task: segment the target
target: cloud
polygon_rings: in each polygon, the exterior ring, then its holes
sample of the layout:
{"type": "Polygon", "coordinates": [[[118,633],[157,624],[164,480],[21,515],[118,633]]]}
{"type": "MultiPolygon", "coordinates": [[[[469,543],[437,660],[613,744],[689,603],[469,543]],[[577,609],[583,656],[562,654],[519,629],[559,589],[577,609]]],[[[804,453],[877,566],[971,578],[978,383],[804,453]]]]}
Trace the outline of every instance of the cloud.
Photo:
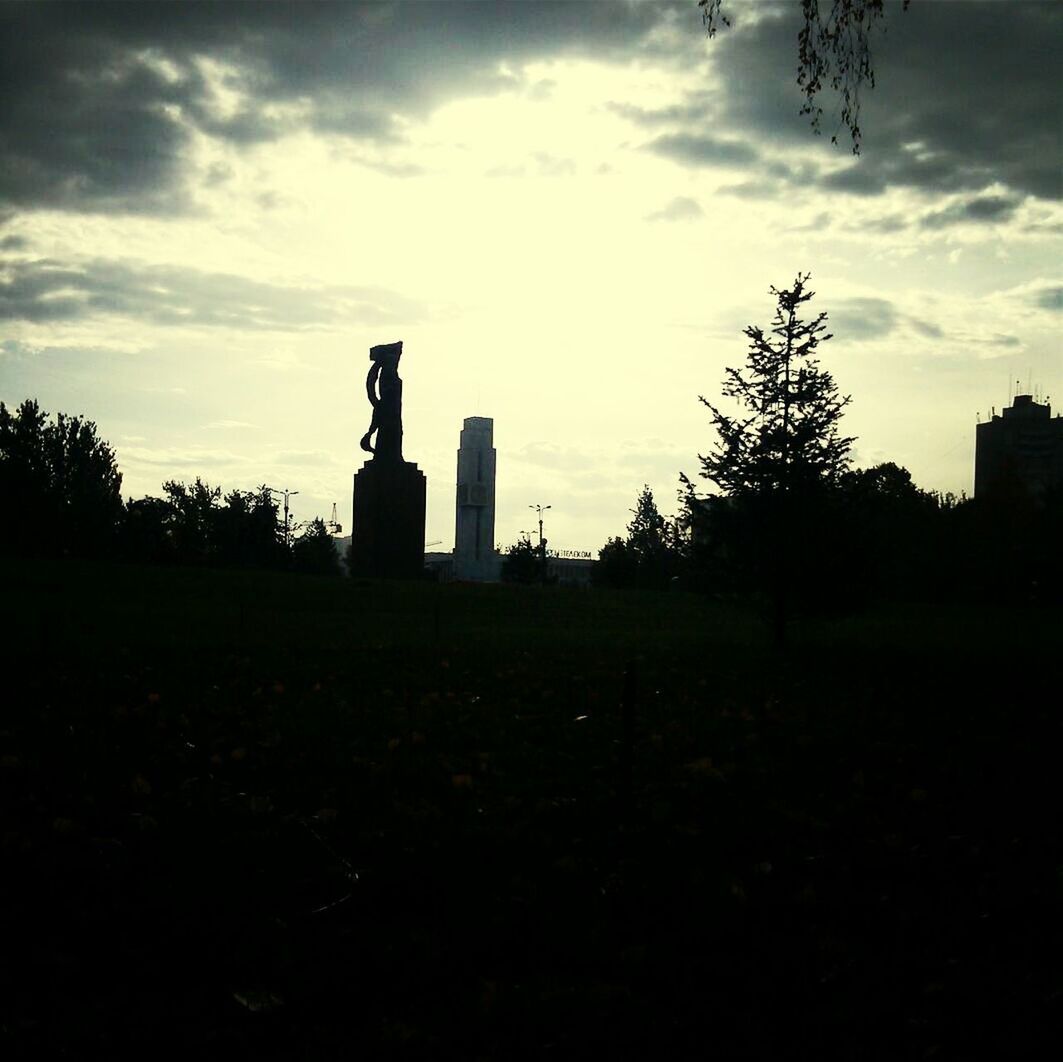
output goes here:
{"type": "Polygon", "coordinates": [[[273,461],[278,464],[318,467],[323,466],[334,466],[339,463],[335,455],[321,450],[293,450],[277,452],[274,456],[273,461]]]}
{"type": "Polygon", "coordinates": [[[939,229],[963,223],[987,224],[1010,221],[1022,203],[1021,198],[1007,195],[988,195],[956,202],[940,210],[927,213],[920,218],[919,223],[923,229],[939,229]]]}
{"type": "Polygon", "coordinates": [[[795,232],[824,232],[831,227],[831,214],[827,211],[821,211],[808,222],[803,224],[789,227],[788,231],[795,232]]]}
{"type": "Polygon", "coordinates": [[[511,459],[545,468],[573,472],[590,467],[595,463],[595,457],[587,452],[544,442],[532,442],[509,455],[511,459]]]}
{"type": "Polygon", "coordinates": [[[999,333],[995,333],[987,337],[974,339],[973,342],[987,346],[1013,348],[1023,346],[1019,337],[1009,334],[999,333]]]}
{"type": "Polygon", "coordinates": [[[744,141],[723,139],[709,135],[696,135],[677,133],[662,135],[644,145],[644,149],[687,166],[726,166],[747,165],[757,161],[758,152],[744,141]]]}
{"type": "Polygon", "coordinates": [[[903,230],[909,226],[909,220],[899,213],[893,213],[869,219],[847,227],[854,231],[871,232],[884,235],[890,235],[903,230]]]}
{"type": "Polygon", "coordinates": [[[661,126],[697,122],[708,114],[714,113],[715,108],[708,92],[695,91],[689,94],[682,104],[675,104],[659,108],[647,108],[626,102],[610,101],[604,105],[607,110],[636,125],[646,128],[655,128],[661,126]]]}
{"type": "Polygon", "coordinates": [[[723,186],[718,189],[718,193],[744,199],[758,200],[769,200],[778,197],[783,190],[783,186],[778,181],[758,180],[751,180],[732,185],[723,186]]]}
{"type": "Polygon", "coordinates": [[[11,234],[0,239],[0,251],[17,251],[26,249],[29,245],[28,241],[25,237],[15,234],[11,234]]]}
{"type": "MultiPolygon", "coordinates": [[[[1063,195],[1057,73],[1063,62],[1063,10],[1058,5],[1018,0],[1007,5],[963,2],[914,4],[904,14],[895,5],[887,8],[886,32],[876,31],[871,39],[876,86],[862,93],[862,156],[843,168],[823,173],[823,186],[869,197],[894,186],[934,191],[977,191],[999,182],[1019,193],[1054,199],[1063,195]]],[[[728,92],[713,126],[723,121],[760,145],[829,149],[826,137],[817,142],[799,111],[804,96],[793,80],[800,5],[787,4],[766,17],[742,21],[717,36],[708,51],[728,92]]],[[[835,132],[835,103],[828,88],[820,96],[825,134],[835,132]]],[[[822,158],[841,159],[848,136],[843,126],[838,134],[840,148],[819,151],[822,158]]]]}
{"type": "Polygon", "coordinates": [[[909,318],[908,323],[912,330],[922,337],[935,340],[944,338],[944,330],[939,326],[930,322],[926,322],[916,318],[909,318]]]}
{"type": "Polygon", "coordinates": [[[245,455],[223,450],[214,450],[203,447],[170,447],[156,448],[136,446],[119,446],[118,451],[119,466],[130,465],[170,468],[177,475],[189,469],[220,468],[249,465],[253,459],[245,455]]]}
{"type": "Polygon", "coordinates": [[[223,419],[209,423],[204,426],[207,429],[225,429],[223,430],[256,428],[258,426],[244,421],[228,419],[223,419]]]}
{"type": "Polygon", "coordinates": [[[693,220],[703,216],[703,211],[699,204],[694,199],[684,196],[674,198],[662,208],[647,215],[645,220],[652,222],[658,222],[662,221],[669,222],[693,220]]]}
{"type": "MultiPolygon", "coordinates": [[[[698,462],[693,452],[685,452],[661,440],[647,440],[642,442],[625,441],[616,459],[617,465],[626,472],[631,469],[644,481],[653,481],[658,484],[667,484],[665,488],[655,493],[655,501],[661,512],[668,512],[673,507],[673,501],[679,488],[680,471],[692,469],[698,462]]],[[[628,483],[630,476],[624,475],[623,481],[628,483]]]]}
{"type": "Polygon", "coordinates": [[[1063,281],[1039,277],[997,293],[1010,313],[1018,313],[1027,318],[1030,308],[1051,313],[1063,311],[1063,281]]]}
{"type": "Polygon", "coordinates": [[[284,286],[224,273],[212,273],[177,266],[98,258],[65,262],[49,259],[0,262],[0,320],[20,320],[41,323],[109,316],[132,318],[156,325],[224,327],[294,331],[323,327],[342,321],[359,321],[373,326],[422,320],[425,312],[421,305],[387,290],[368,287],[284,286]]]}
{"type": "Polygon", "coordinates": [[[1055,312],[1063,312],[1063,285],[1043,288],[1034,294],[1034,303],[1038,308],[1055,312]]]}
{"type": "Polygon", "coordinates": [[[899,321],[897,310],[890,301],[879,298],[850,298],[842,300],[830,313],[829,323],[831,330],[841,340],[871,340],[883,338],[891,333],[896,327],[899,321]]]}
{"type": "Polygon", "coordinates": [[[880,194],[886,189],[887,181],[878,173],[858,163],[824,174],[819,181],[820,186],[829,190],[840,191],[863,196],[872,196],[880,194]]]}
{"type": "MultiPolygon", "coordinates": [[[[820,94],[824,137],[816,138],[800,111],[804,98],[795,81],[796,40],[801,25],[799,4],[755,5],[751,11],[736,8],[733,28],[720,32],[708,47],[713,82],[721,87],[709,100],[702,84],[688,90],[678,102],[654,108],[612,101],[607,108],[640,128],[671,128],[647,147],[684,165],[763,164],[746,182],[720,189],[726,194],[767,200],[793,190],[823,189],[871,199],[899,187],[932,194],[980,192],[1001,185],[1017,197],[1063,198],[1063,147],[1055,72],[1063,62],[1063,9],[1056,5],[1018,0],[1005,6],[961,1],[947,4],[919,3],[904,13],[894,5],[871,40],[876,86],[862,91],[862,154],[847,158],[848,137],[829,87],[820,94]],[[806,160],[795,170],[791,164],[800,155],[806,160]],[[837,132],[839,147],[828,143],[837,132]]],[[[989,220],[976,211],[965,220],[989,220]]]]}
{"type": "Polygon", "coordinates": [[[557,157],[546,152],[537,152],[532,155],[537,166],[538,176],[553,177],[574,176],[576,172],[576,164],[573,159],[557,157]]]}
{"type": "MultiPolygon", "coordinates": [[[[681,70],[688,89],[679,100],[663,105],[610,101],[603,106],[641,129],[665,131],[645,147],[686,166],[749,165],[795,148],[817,154],[822,162],[788,176],[764,173],[794,187],[819,182],[826,188],[870,197],[899,186],[931,191],[972,192],[1000,183],[1020,193],[1055,199],[1063,195],[1056,72],[1061,64],[1060,6],[1041,2],[916,4],[904,14],[890,6],[884,32],[872,36],[877,88],[863,93],[864,150],[861,159],[841,166],[846,154],[811,136],[794,79],[799,4],[757,5],[708,44],[693,11],[667,4],[558,2],[407,4],[212,3],[206,5],[101,2],[90,4],[10,4],[0,12],[0,65],[4,106],[0,110],[0,207],[72,209],[125,214],[174,214],[195,210],[190,150],[203,135],[240,149],[306,131],[360,144],[363,164],[395,176],[419,176],[417,161],[389,157],[404,144],[407,127],[451,99],[512,91],[536,99],[551,89],[548,80],[524,73],[526,65],[565,57],[628,62],[635,58],[656,70],[681,70]]],[[[832,132],[830,90],[823,92],[825,130],[832,132]]],[[[220,168],[205,174],[208,184],[226,179],[220,168]]]]}
{"type": "Polygon", "coordinates": [[[308,130],[381,147],[402,142],[404,122],[421,118],[450,98],[525,89],[535,95],[550,89],[538,79],[525,86],[519,70],[532,60],[563,56],[627,57],[650,46],[653,30],[670,15],[658,5],[561,3],[333,4],[293,3],[131,4],[102,2],[90,4],[12,4],[0,11],[0,65],[4,105],[0,112],[0,204],[134,214],[175,214],[194,208],[183,181],[189,148],[198,133],[241,147],[308,130]]]}

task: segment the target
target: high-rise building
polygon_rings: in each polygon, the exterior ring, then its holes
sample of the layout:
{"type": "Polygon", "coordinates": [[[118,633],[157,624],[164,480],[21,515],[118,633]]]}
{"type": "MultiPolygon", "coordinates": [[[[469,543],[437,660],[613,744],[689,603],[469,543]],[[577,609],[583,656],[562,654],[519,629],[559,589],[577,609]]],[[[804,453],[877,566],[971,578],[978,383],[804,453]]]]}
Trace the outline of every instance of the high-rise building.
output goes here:
{"type": "Polygon", "coordinates": [[[501,560],[494,543],[496,452],[493,446],[493,418],[471,417],[464,420],[457,455],[456,521],[453,573],[456,579],[492,581],[499,579],[501,560]]]}
{"type": "Polygon", "coordinates": [[[1052,417],[1050,405],[1036,402],[1031,394],[1015,395],[1012,405],[990,419],[977,425],[974,492],[976,498],[985,497],[999,491],[1022,490],[1035,498],[1043,497],[1048,490],[1063,489],[1063,416],[1052,417]]]}

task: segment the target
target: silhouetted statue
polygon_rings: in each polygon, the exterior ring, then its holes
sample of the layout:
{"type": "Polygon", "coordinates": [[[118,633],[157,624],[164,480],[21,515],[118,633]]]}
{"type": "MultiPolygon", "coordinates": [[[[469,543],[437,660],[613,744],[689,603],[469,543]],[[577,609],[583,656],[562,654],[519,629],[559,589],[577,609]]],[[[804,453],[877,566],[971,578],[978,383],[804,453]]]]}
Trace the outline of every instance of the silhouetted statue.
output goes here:
{"type": "Polygon", "coordinates": [[[366,381],[367,396],[374,409],[369,429],[360,441],[360,449],[374,454],[375,459],[390,462],[402,462],[402,382],[398,374],[398,365],[402,352],[402,341],[374,346],[370,351],[371,366],[366,381]],[[376,433],[376,446],[372,446],[371,437],[376,433]]]}
{"type": "Polygon", "coordinates": [[[405,461],[402,454],[402,382],[397,372],[403,344],[395,342],[373,346],[370,351],[371,367],[366,380],[366,390],[373,412],[369,429],[360,440],[360,448],[373,455],[354,476],[353,521],[351,560],[351,574],[387,578],[417,578],[423,573],[426,490],[425,478],[414,463],[405,461]]]}

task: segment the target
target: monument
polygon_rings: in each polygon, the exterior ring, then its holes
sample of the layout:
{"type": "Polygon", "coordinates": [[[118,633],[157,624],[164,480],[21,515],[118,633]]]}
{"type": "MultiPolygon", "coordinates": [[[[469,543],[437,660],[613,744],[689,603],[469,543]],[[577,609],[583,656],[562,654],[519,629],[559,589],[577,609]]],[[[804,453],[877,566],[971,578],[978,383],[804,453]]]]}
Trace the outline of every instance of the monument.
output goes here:
{"type": "Polygon", "coordinates": [[[482,581],[496,581],[500,576],[501,560],[494,543],[496,452],[493,446],[493,419],[483,417],[464,418],[457,457],[456,519],[453,569],[455,578],[482,581]]]}
{"type": "Polygon", "coordinates": [[[351,554],[351,575],[391,578],[419,578],[423,572],[426,504],[426,479],[415,463],[404,461],[402,453],[402,382],[398,374],[402,341],[374,346],[370,349],[371,366],[366,381],[366,391],[372,407],[372,419],[368,430],[360,441],[361,449],[373,455],[353,477],[353,524],[351,554]]]}

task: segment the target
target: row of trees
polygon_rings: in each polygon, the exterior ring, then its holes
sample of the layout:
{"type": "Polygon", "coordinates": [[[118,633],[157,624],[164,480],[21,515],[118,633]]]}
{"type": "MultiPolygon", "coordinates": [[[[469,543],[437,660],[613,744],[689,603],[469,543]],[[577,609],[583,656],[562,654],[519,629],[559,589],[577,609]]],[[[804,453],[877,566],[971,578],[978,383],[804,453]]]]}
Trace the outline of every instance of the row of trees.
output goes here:
{"type": "Polygon", "coordinates": [[[338,575],[340,565],[329,530],[319,517],[298,528],[294,539],[284,525],[271,492],[264,486],[255,491],[234,490],[223,496],[222,490],[197,478],[191,486],[174,480],[163,484],[163,497],[143,497],[124,503],[120,494],[121,478],[112,448],[98,436],[94,422],[60,413],[52,421],[34,400],[25,401],[13,412],[0,402],[0,491],[9,512],[21,514],[19,519],[0,520],[0,551],[21,556],[109,557],[143,562],[285,569],[338,575]]]}
{"type": "Polygon", "coordinates": [[[749,341],[745,365],[728,369],[721,389],[734,411],[700,397],[711,415],[716,441],[709,454],[700,456],[701,476],[717,489],[701,496],[687,477],[681,477],[680,512],[674,519],[661,516],[648,486],[640,493],[626,537],[611,538],[601,550],[595,576],[601,585],[659,587],[676,581],[716,593],[756,595],[770,604],[777,638],[784,639],[788,618],[801,609],[852,606],[873,597],[982,597],[1045,601],[1063,597],[1063,568],[1057,543],[1063,540],[1063,497],[1031,498],[1020,492],[974,501],[919,490],[907,470],[889,462],[865,470],[852,468],[852,439],[841,433],[841,420],[848,401],[816,359],[817,346],[828,339],[825,312],[804,320],[801,309],[814,295],[801,274],[790,289],[770,289],[776,300],[775,318],[767,331],[752,325],[743,331],[749,341]]]}

